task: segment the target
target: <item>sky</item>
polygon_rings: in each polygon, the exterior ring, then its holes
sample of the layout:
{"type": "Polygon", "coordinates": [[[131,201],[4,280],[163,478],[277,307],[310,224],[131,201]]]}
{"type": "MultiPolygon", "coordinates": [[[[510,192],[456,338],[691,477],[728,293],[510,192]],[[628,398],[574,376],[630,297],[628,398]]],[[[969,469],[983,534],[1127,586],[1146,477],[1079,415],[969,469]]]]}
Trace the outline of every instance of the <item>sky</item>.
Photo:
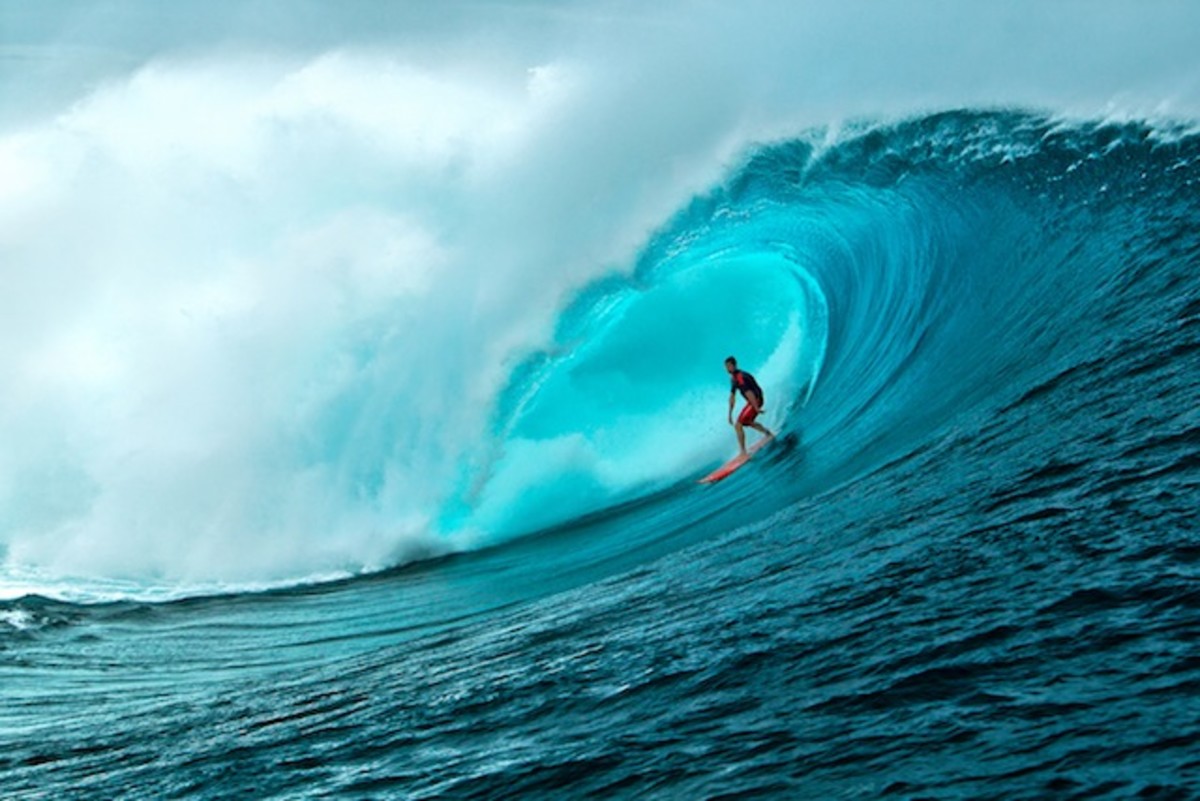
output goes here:
{"type": "Polygon", "coordinates": [[[400,49],[424,63],[477,61],[489,68],[504,64],[533,64],[566,59],[631,60],[646,70],[697,69],[706,82],[749,80],[765,102],[796,97],[826,116],[852,110],[863,115],[907,106],[978,102],[1070,105],[1083,112],[1105,104],[1124,104],[1137,113],[1193,113],[1200,90],[1194,31],[1200,29],[1200,6],[1186,0],[1019,0],[983,3],[948,0],[817,2],[774,0],[731,4],[705,0],[648,4],[622,0],[533,2],[520,0],[417,2],[266,0],[162,3],[151,0],[104,0],[89,2],[4,0],[0,5],[0,73],[5,85],[4,119],[47,113],[98,84],[165,55],[182,59],[208,52],[281,52],[309,55],[344,47],[400,49]]]}

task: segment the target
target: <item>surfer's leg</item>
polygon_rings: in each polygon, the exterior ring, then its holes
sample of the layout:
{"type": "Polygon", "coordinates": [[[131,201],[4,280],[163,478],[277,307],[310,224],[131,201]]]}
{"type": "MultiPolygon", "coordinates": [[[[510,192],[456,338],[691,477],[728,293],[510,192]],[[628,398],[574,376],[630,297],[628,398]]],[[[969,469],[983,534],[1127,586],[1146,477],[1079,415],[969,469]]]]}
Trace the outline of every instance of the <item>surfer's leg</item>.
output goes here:
{"type": "Polygon", "coordinates": [[[740,421],[734,425],[739,447],[739,450],[742,455],[746,455],[745,434],[743,425],[740,421]]]}
{"type": "Polygon", "coordinates": [[[757,430],[765,435],[768,439],[773,439],[775,435],[771,431],[761,424],[757,423],[751,423],[750,425],[757,430]]]}

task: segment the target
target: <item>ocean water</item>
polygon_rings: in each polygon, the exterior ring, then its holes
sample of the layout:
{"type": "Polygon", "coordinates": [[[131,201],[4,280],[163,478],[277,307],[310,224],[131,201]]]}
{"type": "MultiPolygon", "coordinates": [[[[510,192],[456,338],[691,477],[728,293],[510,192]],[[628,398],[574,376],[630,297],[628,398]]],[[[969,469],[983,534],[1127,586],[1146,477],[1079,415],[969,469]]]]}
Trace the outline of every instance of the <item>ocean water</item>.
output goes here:
{"type": "Polygon", "coordinates": [[[646,11],[622,3],[418,6],[221,6],[222,15],[136,4],[4,10],[3,74],[15,100],[0,116],[0,257],[7,287],[0,304],[0,796],[7,798],[1200,798],[1200,68],[1186,4],[853,7],[759,3],[737,12],[689,2],[646,11]],[[722,484],[695,481],[733,453],[723,359],[732,353],[762,382],[776,442],[722,484]]]}

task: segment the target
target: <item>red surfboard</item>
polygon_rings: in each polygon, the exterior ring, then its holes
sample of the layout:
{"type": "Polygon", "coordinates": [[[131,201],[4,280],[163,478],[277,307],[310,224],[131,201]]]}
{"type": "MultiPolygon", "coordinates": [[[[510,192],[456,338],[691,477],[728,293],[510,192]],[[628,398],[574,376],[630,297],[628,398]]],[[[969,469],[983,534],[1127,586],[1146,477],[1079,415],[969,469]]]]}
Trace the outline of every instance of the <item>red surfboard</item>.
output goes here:
{"type": "Polygon", "coordinates": [[[748,448],[747,454],[743,455],[739,454],[711,473],[700,479],[699,483],[711,484],[720,481],[733,473],[749,461],[755,453],[771,440],[764,437],[748,448]]]}

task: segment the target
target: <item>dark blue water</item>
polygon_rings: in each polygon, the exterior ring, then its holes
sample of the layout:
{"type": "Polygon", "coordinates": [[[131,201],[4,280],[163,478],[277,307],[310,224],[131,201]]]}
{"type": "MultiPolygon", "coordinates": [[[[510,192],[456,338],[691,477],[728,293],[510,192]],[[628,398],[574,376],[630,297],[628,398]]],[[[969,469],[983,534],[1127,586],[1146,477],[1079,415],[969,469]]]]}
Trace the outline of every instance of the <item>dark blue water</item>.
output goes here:
{"type": "Polygon", "coordinates": [[[160,602],[69,603],[32,595],[0,604],[0,786],[5,798],[1200,798],[1200,243],[1200,138],[1186,130],[1138,123],[1064,122],[1016,112],[953,111],[845,133],[831,145],[821,131],[757,149],[718,186],[683,209],[644,246],[632,273],[593,284],[560,312],[555,346],[516,365],[493,414],[493,433],[509,449],[480,459],[440,516],[496,523],[493,545],[336,583],[160,602]],[[726,384],[719,357],[734,349],[750,371],[765,365],[780,442],[727,481],[710,488],[694,484],[711,462],[616,486],[588,459],[523,485],[521,515],[484,511],[517,443],[555,441],[576,431],[598,451],[628,442],[627,430],[605,439],[603,409],[617,409],[633,427],[710,382],[706,403],[720,421],[726,384]],[[540,522],[537,533],[514,531],[514,518],[540,522]],[[646,373],[638,359],[679,367],[646,373]]]}

